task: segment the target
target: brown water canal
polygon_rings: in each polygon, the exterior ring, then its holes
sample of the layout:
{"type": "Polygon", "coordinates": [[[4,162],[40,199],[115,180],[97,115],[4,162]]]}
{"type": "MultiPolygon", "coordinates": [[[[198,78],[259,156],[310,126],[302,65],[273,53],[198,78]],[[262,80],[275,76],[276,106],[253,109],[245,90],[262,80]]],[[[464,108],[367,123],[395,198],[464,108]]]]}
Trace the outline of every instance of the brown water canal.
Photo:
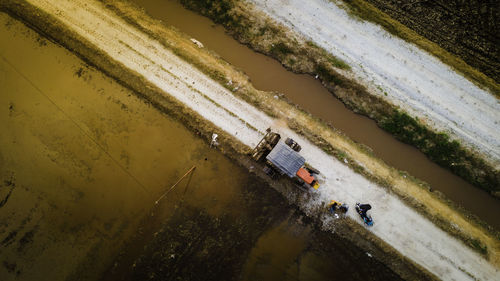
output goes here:
{"type": "Polygon", "coordinates": [[[177,0],[134,0],[138,5],[142,7],[152,16],[172,26],[202,42],[206,48],[213,50],[230,63],[245,72],[250,78],[254,86],[260,90],[275,91],[283,93],[293,102],[342,131],[351,138],[372,148],[376,155],[391,165],[429,183],[433,189],[439,190],[452,200],[458,203],[496,228],[500,230],[500,201],[429,160],[425,155],[415,148],[399,141],[378,127],[373,120],[355,113],[347,108],[321,85],[319,81],[308,75],[295,74],[287,70],[277,61],[254,51],[227,35],[223,27],[216,25],[210,20],[184,8],[177,0]]]}
{"type": "Polygon", "coordinates": [[[358,248],[333,234],[319,231],[299,213],[289,206],[283,197],[199,139],[179,122],[162,113],[113,80],[92,68],[65,49],[52,43],[9,16],[0,13],[0,184],[0,280],[171,280],[179,278],[183,280],[331,280],[332,276],[349,280],[399,280],[397,276],[385,266],[358,248]],[[192,166],[196,166],[195,171],[156,206],[154,202],[192,166]]]}

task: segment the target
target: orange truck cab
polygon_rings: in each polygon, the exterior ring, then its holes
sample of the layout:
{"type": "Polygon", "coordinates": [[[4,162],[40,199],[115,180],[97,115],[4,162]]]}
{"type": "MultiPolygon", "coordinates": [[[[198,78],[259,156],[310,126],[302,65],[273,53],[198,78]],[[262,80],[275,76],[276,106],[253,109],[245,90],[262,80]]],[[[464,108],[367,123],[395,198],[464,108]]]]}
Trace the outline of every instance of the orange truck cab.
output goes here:
{"type": "Polygon", "coordinates": [[[296,175],[306,183],[313,187],[313,188],[317,189],[319,188],[319,184],[312,174],[307,170],[303,167],[302,167],[297,171],[296,175]]]}

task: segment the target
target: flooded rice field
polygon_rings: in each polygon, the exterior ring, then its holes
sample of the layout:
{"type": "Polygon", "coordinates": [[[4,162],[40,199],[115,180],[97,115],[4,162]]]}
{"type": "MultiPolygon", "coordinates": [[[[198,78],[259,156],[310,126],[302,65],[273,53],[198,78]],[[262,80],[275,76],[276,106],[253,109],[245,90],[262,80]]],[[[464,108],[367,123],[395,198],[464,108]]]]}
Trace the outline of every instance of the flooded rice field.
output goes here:
{"type": "Polygon", "coordinates": [[[176,278],[195,280],[329,280],[333,277],[354,280],[399,280],[398,276],[367,253],[334,234],[322,232],[275,191],[212,148],[178,122],[141,100],[132,92],[86,64],[67,50],[49,41],[4,13],[0,13],[0,38],[9,38],[0,42],[0,214],[0,280],[165,280],[176,278]],[[193,166],[197,167],[166,196],[161,196],[193,166]]]}
{"type": "Polygon", "coordinates": [[[355,141],[368,145],[376,155],[391,165],[429,183],[433,189],[441,191],[447,197],[456,202],[494,227],[500,230],[500,218],[496,215],[500,210],[500,200],[494,198],[485,192],[473,186],[454,174],[429,160],[426,156],[415,148],[399,141],[378,127],[373,120],[355,113],[347,108],[321,85],[319,81],[308,75],[295,74],[287,70],[277,61],[254,51],[238,42],[226,33],[223,27],[216,25],[210,20],[184,8],[177,0],[135,0],[136,4],[142,7],[152,16],[163,21],[166,25],[171,25],[202,42],[205,47],[214,51],[231,64],[244,71],[250,78],[254,86],[260,90],[275,91],[282,93],[290,100],[296,104],[339,129],[355,141]]]}

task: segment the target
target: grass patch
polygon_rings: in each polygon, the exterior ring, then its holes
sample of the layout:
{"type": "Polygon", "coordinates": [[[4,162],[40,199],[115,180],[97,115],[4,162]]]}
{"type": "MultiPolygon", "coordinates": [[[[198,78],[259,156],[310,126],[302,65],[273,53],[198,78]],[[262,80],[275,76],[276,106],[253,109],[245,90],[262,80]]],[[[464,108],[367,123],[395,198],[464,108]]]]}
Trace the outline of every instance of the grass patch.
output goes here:
{"type": "Polygon", "coordinates": [[[287,44],[283,42],[280,42],[276,44],[272,44],[270,49],[270,53],[276,56],[285,56],[289,54],[292,54],[293,52],[292,48],[287,45],[287,44]]]}
{"type": "Polygon", "coordinates": [[[455,140],[451,140],[449,136],[443,132],[434,132],[425,127],[416,119],[401,111],[395,110],[391,116],[382,120],[379,124],[382,128],[389,132],[405,143],[412,144],[427,155],[431,160],[440,165],[449,169],[456,174],[475,185],[482,188],[491,193],[499,191],[500,173],[488,165],[481,159],[469,151],[465,149],[455,140]]]}
{"type": "Polygon", "coordinates": [[[327,82],[328,83],[332,83],[335,85],[342,86],[343,84],[343,79],[341,79],[336,75],[332,74],[332,70],[325,64],[318,64],[315,69],[316,73],[322,78],[322,80],[327,82]]]}
{"type": "Polygon", "coordinates": [[[219,1],[205,0],[189,1],[181,0],[182,5],[188,2],[192,5],[193,9],[195,9],[203,12],[210,16],[215,23],[231,26],[229,25],[239,25],[239,21],[235,20],[231,15],[230,12],[234,7],[234,1],[219,1]]]}
{"type": "Polygon", "coordinates": [[[487,256],[488,252],[487,246],[481,243],[479,240],[475,239],[471,239],[469,242],[469,243],[473,248],[484,256],[487,256]]]}

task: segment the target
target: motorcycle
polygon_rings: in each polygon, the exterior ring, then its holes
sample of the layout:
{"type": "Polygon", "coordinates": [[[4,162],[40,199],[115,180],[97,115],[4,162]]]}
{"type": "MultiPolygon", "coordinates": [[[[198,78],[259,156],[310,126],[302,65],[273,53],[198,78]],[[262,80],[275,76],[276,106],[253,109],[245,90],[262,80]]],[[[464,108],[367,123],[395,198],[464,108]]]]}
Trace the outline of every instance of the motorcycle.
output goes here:
{"type": "Polygon", "coordinates": [[[364,204],[356,203],[356,207],[355,208],[359,215],[360,215],[364,222],[367,226],[372,226],[373,224],[373,220],[370,215],[367,214],[367,211],[371,209],[371,205],[367,204],[364,204]]]}

